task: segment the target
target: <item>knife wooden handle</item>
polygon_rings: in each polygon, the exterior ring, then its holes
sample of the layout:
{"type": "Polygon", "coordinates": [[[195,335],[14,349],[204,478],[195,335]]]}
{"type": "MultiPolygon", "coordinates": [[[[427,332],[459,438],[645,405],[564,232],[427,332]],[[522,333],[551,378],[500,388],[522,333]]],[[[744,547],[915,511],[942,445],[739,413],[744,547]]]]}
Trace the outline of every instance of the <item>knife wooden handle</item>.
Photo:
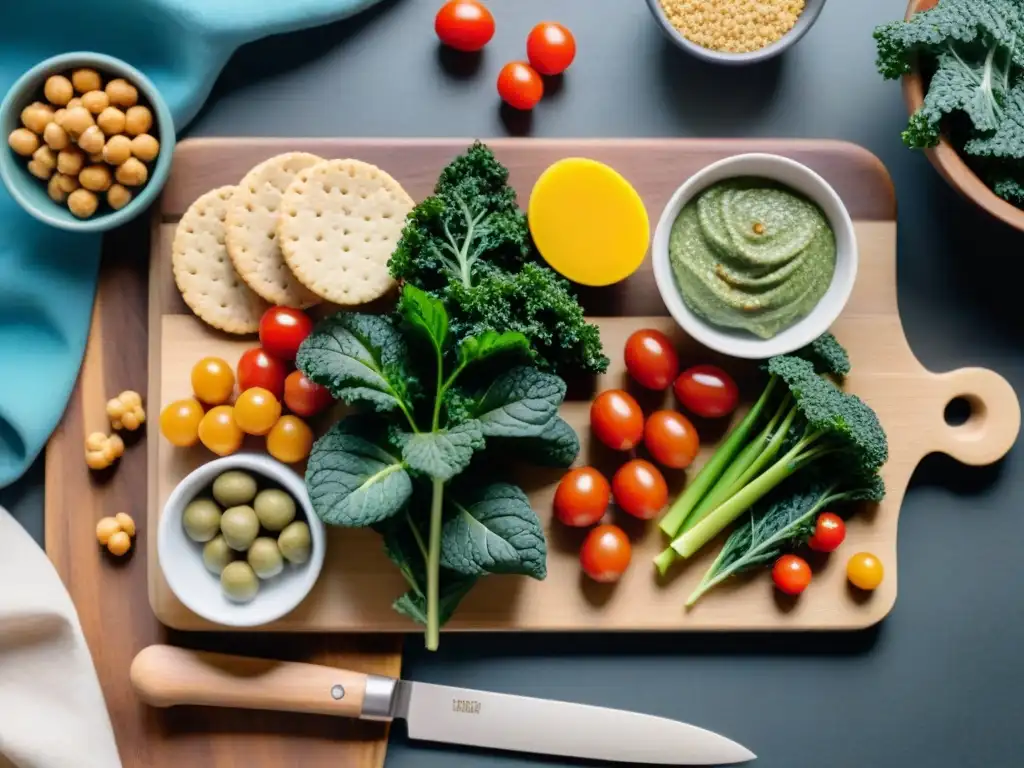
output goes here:
{"type": "Polygon", "coordinates": [[[188,650],[165,645],[152,645],[142,650],[133,661],[130,672],[132,685],[142,700],[155,707],[168,707],[182,704],[323,714],[356,718],[363,717],[369,675],[326,666],[251,658],[188,650]]]}

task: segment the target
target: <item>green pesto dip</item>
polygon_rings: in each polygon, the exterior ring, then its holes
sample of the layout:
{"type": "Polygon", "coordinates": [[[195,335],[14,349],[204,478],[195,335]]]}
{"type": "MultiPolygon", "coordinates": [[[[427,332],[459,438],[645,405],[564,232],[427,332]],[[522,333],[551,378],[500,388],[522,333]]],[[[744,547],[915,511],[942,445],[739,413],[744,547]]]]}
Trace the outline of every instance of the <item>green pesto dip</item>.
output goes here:
{"type": "Polygon", "coordinates": [[[714,184],[684,206],[672,227],[669,243],[670,260],[682,298],[693,312],[714,325],[746,330],[762,338],[771,338],[810,313],[827,291],[836,267],[836,238],[825,216],[818,206],[790,188],[762,178],[735,178],[714,184]]]}

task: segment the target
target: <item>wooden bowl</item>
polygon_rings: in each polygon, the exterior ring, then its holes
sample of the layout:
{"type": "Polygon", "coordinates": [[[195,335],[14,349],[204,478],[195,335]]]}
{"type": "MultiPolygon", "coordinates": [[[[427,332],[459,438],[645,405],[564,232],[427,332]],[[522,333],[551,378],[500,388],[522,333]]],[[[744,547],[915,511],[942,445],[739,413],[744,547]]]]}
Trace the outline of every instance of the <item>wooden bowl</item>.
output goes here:
{"type": "MultiPolygon", "coordinates": [[[[995,217],[1020,231],[1024,231],[1024,211],[999,197],[983,182],[965,162],[946,137],[942,136],[938,146],[924,150],[930,161],[951,186],[968,199],[995,217]]],[[[925,92],[925,83],[921,72],[916,70],[903,77],[903,90],[909,113],[913,114],[923,103],[925,92]]],[[[939,0],[910,0],[907,12],[907,18],[917,12],[932,9],[939,0]]]]}

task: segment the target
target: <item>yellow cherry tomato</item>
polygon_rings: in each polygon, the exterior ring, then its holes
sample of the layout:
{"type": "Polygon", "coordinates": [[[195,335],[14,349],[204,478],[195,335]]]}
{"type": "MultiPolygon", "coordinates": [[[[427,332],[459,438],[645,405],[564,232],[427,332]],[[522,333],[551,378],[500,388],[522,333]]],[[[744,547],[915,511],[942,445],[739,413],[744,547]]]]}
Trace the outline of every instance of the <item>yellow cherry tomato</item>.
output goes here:
{"type": "Polygon", "coordinates": [[[267,449],[271,456],[284,463],[297,463],[307,458],[311,450],[313,442],[313,433],[309,426],[299,418],[293,415],[285,415],[278,420],[267,435],[267,449]]]}
{"type": "Polygon", "coordinates": [[[205,447],[214,453],[223,456],[236,452],[241,446],[244,434],[235,420],[233,406],[221,405],[213,408],[202,418],[198,428],[199,438],[205,447]]]}
{"type": "Polygon", "coordinates": [[[201,404],[192,398],[188,398],[172,402],[163,409],[160,415],[160,430],[164,437],[172,444],[179,447],[188,447],[193,445],[199,440],[199,427],[204,414],[201,404]]]}
{"type": "Polygon", "coordinates": [[[230,400],[234,389],[235,377],[234,372],[227,362],[220,358],[214,357],[206,357],[197,362],[191,372],[191,382],[194,394],[201,401],[209,405],[218,405],[226,403],[230,400]]]}
{"type": "Polygon", "coordinates": [[[879,559],[871,553],[859,552],[850,557],[847,566],[847,575],[850,582],[859,589],[869,591],[876,589],[882,582],[884,574],[884,569],[879,559]]]}
{"type": "Polygon", "coordinates": [[[266,435],[280,418],[282,408],[280,403],[270,390],[260,387],[252,387],[241,393],[234,404],[234,411],[235,421],[244,432],[253,435],[266,435]]]}

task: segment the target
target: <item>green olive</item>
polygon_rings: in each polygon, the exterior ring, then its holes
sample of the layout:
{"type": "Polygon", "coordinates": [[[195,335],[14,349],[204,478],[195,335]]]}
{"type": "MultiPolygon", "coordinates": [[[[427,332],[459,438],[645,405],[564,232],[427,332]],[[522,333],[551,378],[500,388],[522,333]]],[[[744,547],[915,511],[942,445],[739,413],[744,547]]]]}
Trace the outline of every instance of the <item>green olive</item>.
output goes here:
{"type": "Polygon", "coordinates": [[[277,543],[272,537],[259,537],[252,544],[248,551],[247,560],[249,564],[260,579],[269,579],[279,574],[283,569],[283,559],[277,543]]]}
{"type": "Polygon", "coordinates": [[[216,536],[221,524],[221,509],[213,500],[203,498],[193,500],[184,508],[182,520],[185,531],[189,538],[197,542],[208,542],[216,536]]]}
{"type": "Polygon", "coordinates": [[[309,559],[311,547],[311,540],[309,527],[305,522],[297,521],[288,525],[280,534],[278,540],[278,546],[285,559],[294,564],[303,564],[309,559]]]}
{"type": "Polygon", "coordinates": [[[226,566],[233,561],[233,553],[222,535],[218,535],[205,544],[202,552],[204,564],[209,571],[217,575],[221,574],[226,566]]]}
{"type": "Polygon", "coordinates": [[[259,583],[255,573],[248,563],[244,561],[235,561],[228,564],[221,573],[221,583],[223,591],[228,598],[236,602],[250,602],[256,595],[259,588],[259,583]]]}
{"type": "Polygon", "coordinates": [[[254,503],[254,509],[263,527],[269,531],[277,532],[282,530],[295,519],[296,511],[296,505],[294,500],[287,492],[277,489],[265,489],[257,494],[254,503]]]}
{"type": "Polygon", "coordinates": [[[253,476],[243,471],[233,470],[222,473],[215,479],[212,490],[214,498],[225,508],[248,504],[252,503],[257,491],[257,482],[253,476]]]}
{"type": "Polygon", "coordinates": [[[243,551],[247,549],[256,538],[259,532],[259,521],[252,507],[245,505],[228,508],[223,514],[220,521],[220,529],[228,545],[234,550],[243,551]]]}

